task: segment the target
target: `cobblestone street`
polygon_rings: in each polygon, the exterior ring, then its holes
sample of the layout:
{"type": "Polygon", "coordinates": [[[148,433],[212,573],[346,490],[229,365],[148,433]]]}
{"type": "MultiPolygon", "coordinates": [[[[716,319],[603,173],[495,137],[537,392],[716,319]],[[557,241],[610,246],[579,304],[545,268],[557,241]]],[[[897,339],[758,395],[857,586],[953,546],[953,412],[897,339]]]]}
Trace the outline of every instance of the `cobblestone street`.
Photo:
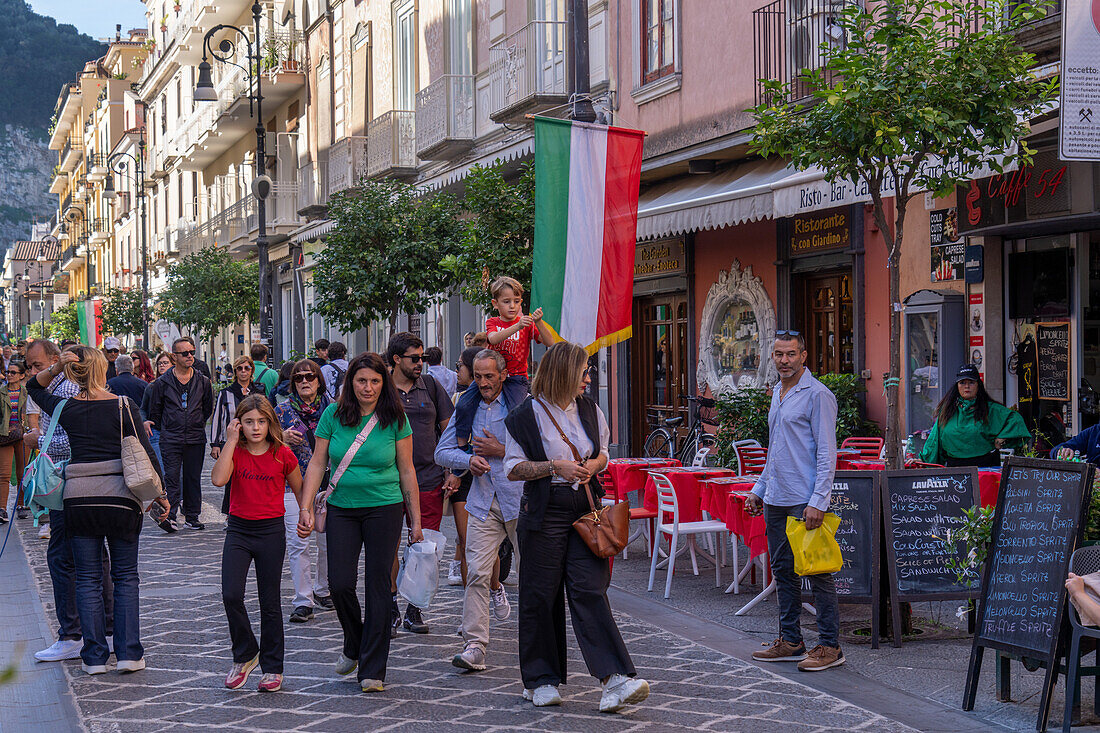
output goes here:
{"type": "MultiPolygon", "coordinates": [[[[561,708],[536,709],[520,698],[515,619],[494,625],[487,672],[463,675],[449,661],[459,648],[460,589],[443,585],[427,618],[432,627],[431,635],[400,634],[392,646],[385,694],[362,695],[354,679],[339,679],[332,670],[342,638],[334,612],[324,612],[306,624],[286,624],[286,687],[279,695],[254,692],[258,673],[242,691],[225,691],[222,681],[231,661],[219,587],[222,526],[215,518],[205,531],[165,535],[148,522],[141,538],[142,635],[149,669],[129,677],[84,675],[77,661],[64,663],[83,723],[91,733],[138,731],[144,733],[191,728],[243,731],[278,730],[327,731],[395,730],[408,731],[498,731],[522,729],[565,731],[624,731],[694,729],[723,731],[836,730],[898,731],[912,729],[848,703],[620,614],[619,623],[640,675],[651,681],[652,695],[644,705],[616,715],[598,714],[599,685],[586,674],[575,644],[570,645],[570,676],[561,708]]],[[[45,542],[34,538],[30,523],[18,523],[48,619],[52,623],[52,598],[45,561],[45,542]]],[[[286,573],[283,585],[285,599],[291,581],[286,573]]],[[[258,607],[252,602],[249,613],[258,620],[258,607]]],[[[515,586],[508,591],[515,604],[515,586]]],[[[284,619],[292,608],[284,604],[284,619]]]]}

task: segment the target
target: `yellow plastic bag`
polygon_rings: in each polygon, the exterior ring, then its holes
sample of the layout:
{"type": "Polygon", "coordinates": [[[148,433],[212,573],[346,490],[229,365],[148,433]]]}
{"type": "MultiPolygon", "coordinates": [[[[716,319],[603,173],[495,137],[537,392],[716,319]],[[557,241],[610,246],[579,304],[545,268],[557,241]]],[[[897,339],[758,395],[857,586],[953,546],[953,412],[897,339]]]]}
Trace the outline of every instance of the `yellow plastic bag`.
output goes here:
{"type": "Polygon", "coordinates": [[[794,556],[794,568],[797,575],[804,576],[837,572],[842,568],[843,560],[839,546],[835,539],[835,534],[841,520],[836,514],[830,512],[825,514],[822,524],[819,528],[807,531],[805,522],[792,516],[787,517],[786,533],[794,556]]]}

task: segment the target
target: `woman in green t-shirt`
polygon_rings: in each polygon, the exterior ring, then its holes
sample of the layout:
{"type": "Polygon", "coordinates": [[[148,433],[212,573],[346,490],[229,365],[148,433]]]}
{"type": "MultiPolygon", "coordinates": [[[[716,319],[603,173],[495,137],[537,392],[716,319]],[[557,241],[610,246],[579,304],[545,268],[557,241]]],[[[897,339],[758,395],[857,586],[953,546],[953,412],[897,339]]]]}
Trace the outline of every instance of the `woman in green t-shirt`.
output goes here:
{"type": "Polygon", "coordinates": [[[1031,436],[1023,417],[990,397],[985,389],[976,366],[968,364],[959,369],[956,383],[939,403],[936,412],[936,420],[921,454],[921,461],[951,466],[999,467],[1000,463],[999,449],[1003,448],[1022,449],[1031,436]]]}
{"type": "Polygon", "coordinates": [[[314,499],[327,469],[333,469],[326,524],[330,592],[344,635],[343,651],[336,667],[337,674],[346,675],[357,670],[363,692],[382,692],[390,643],[390,574],[399,540],[404,508],[408,517],[410,543],[423,540],[418,489],[412,455],[412,429],[381,356],[365,352],[350,362],[339,400],[325,409],[316,427],[314,452],[306,471],[299,523],[312,528],[314,499]],[[364,582],[366,616],[357,596],[358,561],[365,546],[364,582]],[[341,475],[338,470],[351,450],[352,457],[341,475]],[[354,450],[357,439],[362,445],[354,450]]]}

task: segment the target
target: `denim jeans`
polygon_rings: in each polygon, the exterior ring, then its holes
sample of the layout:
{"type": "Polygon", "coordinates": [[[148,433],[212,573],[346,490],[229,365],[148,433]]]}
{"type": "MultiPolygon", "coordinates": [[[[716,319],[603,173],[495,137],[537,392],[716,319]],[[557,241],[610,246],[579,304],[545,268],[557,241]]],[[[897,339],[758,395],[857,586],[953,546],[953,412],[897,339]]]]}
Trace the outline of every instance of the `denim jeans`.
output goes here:
{"type": "Polygon", "coordinates": [[[102,564],[105,538],[109,550],[111,565],[110,575],[114,585],[113,599],[114,643],[116,659],[134,661],[141,659],[144,651],[140,639],[139,610],[138,535],[129,537],[73,536],[71,540],[75,569],[76,603],[85,642],[80,656],[86,665],[105,665],[110,654],[106,642],[106,616],[102,594],[103,584],[102,564]]]}
{"type": "Polygon", "coordinates": [[[838,648],[839,609],[833,574],[822,574],[803,577],[794,572],[794,557],[786,535],[786,521],[788,516],[802,517],[806,504],[785,507],[764,504],[766,531],[772,571],[777,583],[777,594],[780,613],[780,635],[787,643],[798,644],[803,641],[799,622],[802,610],[802,581],[808,580],[812,589],[820,644],[829,647],[838,648]]]}
{"type": "MultiPolygon", "coordinates": [[[[64,518],[64,512],[51,510],[49,514],[51,529],[51,534],[47,549],[47,563],[53,590],[56,616],[59,624],[57,635],[60,640],[79,640],[82,636],[81,625],[77,610],[73,551],[70,537],[66,529],[64,518]]],[[[105,610],[106,624],[106,635],[113,635],[113,589],[110,577],[110,564],[107,554],[104,552],[101,569],[103,591],[102,598],[105,610]]]]}

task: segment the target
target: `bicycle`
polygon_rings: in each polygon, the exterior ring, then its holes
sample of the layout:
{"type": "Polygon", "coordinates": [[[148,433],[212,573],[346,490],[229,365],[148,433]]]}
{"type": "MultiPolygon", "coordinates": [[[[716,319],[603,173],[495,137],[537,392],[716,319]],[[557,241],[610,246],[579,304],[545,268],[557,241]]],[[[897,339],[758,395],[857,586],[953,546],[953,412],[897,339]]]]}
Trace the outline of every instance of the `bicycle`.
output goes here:
{"type": "MultiPolygon", "coordinates": [[[[694,417],[687,430],[683,443],[679,445],[677,429],[683,422],[683,416],[667,418],[650,432],[643,444],[644,457],[678,459],[684,465],[690,465],[698,451],[703,448],[714,448],[717,443],[716,437],[705,429],[704,422],[709,422],[713,424],[713,420],[704,420],[702,410],[713,410],[716,405],[715,399],[685,395],[680,395],[681,399],[695,404],[694,417]]],[[[651,423],[657,420],[651,417],[651,423]]]]}

